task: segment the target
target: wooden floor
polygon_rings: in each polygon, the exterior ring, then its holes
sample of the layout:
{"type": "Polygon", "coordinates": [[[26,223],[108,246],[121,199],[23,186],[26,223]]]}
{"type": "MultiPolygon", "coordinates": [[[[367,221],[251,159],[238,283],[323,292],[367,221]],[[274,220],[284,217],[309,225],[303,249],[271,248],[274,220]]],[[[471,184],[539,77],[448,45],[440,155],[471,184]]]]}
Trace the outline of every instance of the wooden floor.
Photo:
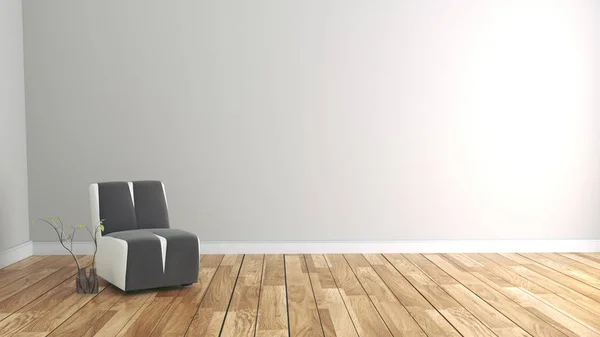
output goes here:
{"type": "MultiPolygon", "coordinates": [[[[237,336],[477,336],[600,336],[600,253],[574,254],[424,254],[308,255],[202,255],[199,282],[189,287],[125,293],[103,282],[99,293],[94,295],[75,294],[74,266],[69,256],[34,256],[0,270],[0,336],[237,336]]],[[[90,257],[84,257],[85,264],[90,262],[90,257]]]]}

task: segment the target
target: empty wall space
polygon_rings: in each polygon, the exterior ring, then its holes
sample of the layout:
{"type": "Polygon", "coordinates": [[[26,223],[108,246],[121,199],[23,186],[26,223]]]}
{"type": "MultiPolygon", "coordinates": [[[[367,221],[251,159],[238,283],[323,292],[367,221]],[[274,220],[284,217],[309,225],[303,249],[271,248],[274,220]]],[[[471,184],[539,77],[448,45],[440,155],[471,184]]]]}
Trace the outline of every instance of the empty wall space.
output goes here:
{"type": "MultiPolygon", "coordinates": [[[[87,187],[92,181],[158,179],[165,181],[173,226],[195,233],[204,241],[349,241],[493,239],[600,239],[600,184],[598,98],[598,63],[600,10],[595,0],[445,1],[381,0],[368,2],[356,0],[157,1],[23,0],[30,217],[60,216],[70,223],[89,222],[87,187]]],[[[54,241],[50,229],[32,224],[30,237],[35,241],[54,241]]]]}
{"type": "Polygon", "coordinates": [[[22,24],[21,5],[21,0],[2,0],[0,4],[0,267],[18,260],[17,255],[10,255],[14,248],[29,241],[29,224],[26,147],[24,81],[22,24]]]}

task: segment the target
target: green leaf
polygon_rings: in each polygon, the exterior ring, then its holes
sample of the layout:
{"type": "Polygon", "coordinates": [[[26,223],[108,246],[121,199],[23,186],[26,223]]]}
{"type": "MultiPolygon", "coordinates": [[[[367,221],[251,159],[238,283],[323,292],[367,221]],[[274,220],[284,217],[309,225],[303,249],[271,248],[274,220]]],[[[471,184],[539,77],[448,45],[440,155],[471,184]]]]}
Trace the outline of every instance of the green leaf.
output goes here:
{"type": "Polygon", "coordinates": [[[81,229],[85,227],[85,224],[79,224],[77,227],[77,229],[81,229]]]}
{"type": "Polygon", "coordinates": [[[105,229],[103,225],[101,224],[100,223],[99,227],[102,233],[103,231],[104,233],[104,229],[105,229]]]}

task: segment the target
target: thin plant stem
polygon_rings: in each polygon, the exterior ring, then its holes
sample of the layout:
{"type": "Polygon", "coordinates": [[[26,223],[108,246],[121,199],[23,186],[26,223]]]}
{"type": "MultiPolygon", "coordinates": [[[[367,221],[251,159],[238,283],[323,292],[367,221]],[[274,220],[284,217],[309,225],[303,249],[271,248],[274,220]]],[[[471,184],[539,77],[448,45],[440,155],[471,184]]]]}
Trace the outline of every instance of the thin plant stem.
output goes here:
{"type": "Polygon", "coordinates": [[[77,230],[85,227],[88,232],[93,239],[95,248],[94,251],[92,265],[92,270],[95,269],[95,260],[98,249],[97,241],[98,237],[98,230],[103,231],[102,220],[94,229],[93,233],[88,226],[83,224],[72,228],[72,232],[68,236],[64,230],[65,226],[60,217],[52,218],[49,217],[45,219],[39,219],[50,225],[55,232],[62,247],[69,252],[76,264],[77,268],[77,281],[78,289],[86,293],[91,293],[96,286],[97,282],[97,278],[92,280],[94,282],[90,287],[90,278],[95,274],[90,271],[90,276],[88,277],[86,269],[83,269],[73,251],[73,243],[77,230]],[[68,240],[68,244],[64,242],[68,240]]]}
{"type": "Polygon", "coordinates": [[[95,227],[94,233],[90,230],[88,226],[84,225],[84,226],[92,238],[94,242],[95,249],[94,250],[92,265],[92,268],[95,268],[95,261],[96,255],[98,248],[97,240],[98,230],[99,230],[102,223],[100,221],[100,224],[95,227]]]}
{"type": "Polygon", "coordinates": [[[61,223],[61,230],[59,234],[58,227],[59,226],[57,226],[51,222],[46,220],[47,219],[40,219],[43,221],[47,223],[53,228],[57,235],[59,239],[60,245],[68,251],[73,258],[76,264],[78,271],[78,273],[81,268],[81,267],[75,255],[73,254],[72,249],[72,238],[71,241],[71,249],[68,248],[64,243],[64,231],[62,230],[63,226],[62,225],[62,220],[61,223]]]}

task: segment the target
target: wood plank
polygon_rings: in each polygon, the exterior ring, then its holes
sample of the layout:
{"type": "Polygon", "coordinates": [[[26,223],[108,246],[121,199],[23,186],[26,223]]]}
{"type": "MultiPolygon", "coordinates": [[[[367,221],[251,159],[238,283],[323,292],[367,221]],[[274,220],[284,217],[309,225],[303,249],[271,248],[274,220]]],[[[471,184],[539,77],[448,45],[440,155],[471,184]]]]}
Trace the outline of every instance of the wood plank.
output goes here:
{"type": "Polygon", "coordinates": [[[289,320],[290,336],[296,336],[300,337],[311,336],[323,336],[324,334],[316,304],[304,256],[300,255],[284,255],[286,275],[286,280],[289,316],[289,320]]]}
{"type": "Polygon", "coordinates": [[[565,266],[570,266],[568,267],[574,268],[588,275],[598,284],[600,284],[600,269],[597,268],[600,264],[589,260],[585,263],[579,260],[585,260],[587,259],[577,257],[576,255],[571,255],[572,257],[565,256],[564,254],[550,253],[539,253],[538,255],[557,262],[565,266]],[[594,266],[589,265],[593,264],[594,266]]]}
{"type": "MultiPolygon", "coordinates": [[[[569,335],[586,336],[598,336],[597,332],[600,325],[596,323],[593,315],[586,311],[566,301],[544,289],[540,294],[533,292],[512,283],[502,278],[483,266],[472,268],[463,265],[463,269],[471,271],[477,278],[539,317],[544,319],[562,332],[569,335]]],[[[447,259],[467,259],[468,257],[457,254],[452,254],[443,256],[447,259]]],[[[513,275],[512,280],[519,280],[519,275],[513,275]]],[[[458,265],[463,261],[454,260],[458,265]]],[[[526,279],[518,283],[527,283],[526,279]]],[[[481,261],[485,264],[485,258],[481,261]]]]}
{"type": "MultiPolygon", "coordinates": [[[[587,272],[587,266],[567,258],[561,259],[559,255],[526,253],[528,254],[519,254],[524,257],[569,276],[587,284],[597,289],[600,289],[600,279],[587,272]],[[583,268],[579,267],[583,266],[583,268]]],[[[594,270],[592,267],[590,270],[594,270]]]]}
{"type": "Polygon", "coordinates": [[[50,261],[55,259],[55,257],[53,257],[46,255],[34,255],[24,259],[7,266],[1,269],[0,270],[0,275],[1,275],[7,271],[15,269],[21,269],[39,261],[43,259],[49,258],[50,261]]]}
{"type": "Polygon", "coordinates": [[[221,333],[222,324],[225,318],[226,312],[231,299],[244,257],[243,255],[225,255],[222,260],[216,272],[212,282],[210,284],[190,325],[186,336],[217,336],[221,333]]]}
{"type": "MultiPolygon", "coordinates": [[[[470,290],[467,284],[477,284],[477,279],[468,273],[457,269],[452,273],[446,272],[446,269],[438,264],[433,264],[422,256],[413,256],[412,261],[419,267],[423,269],[426,268],[431,271],[436,270],[431,276],[432,280],[437,282],[439,277],[434,275],[441,275],[440,271],[445,273],[456,281],[452,283],[439,284],[442,288],[466,309],[469,311],[494,332],[497,336],[529,336],[529,334],[522,329],[494,307],[489,304],[470,290]],[[460,279],[453,275],[460,275],[460,279]]],[[[440,279],[446,282],[446,275],[440,279]]],[[[431,256],[427,255],[428,259],[431,256]]]]}
{"type": "MultiPolygon", "coordinates": [[[[70,279],[74,279],[76,272],[75,264],[72,259],[60,259],[55,266],[61,266],[60,269],[37,282],[7,298],[0,302],[0,322],[6,319],[14,313],[45,294],[49,291],[65,281],[70,279]]],[[[91,258],[86,257],[81,259],[81,262],[85,265],[91,263],[91,258]]],[[[0,324],[0,332],[1,328],[2,324],[0,324]]]]}
{"type": "Polygon", "coordinates": [[[427,336],[402,304],[389,289],[364,257],[359,254],[345,254],[344,256],[359,281],[393,335],[408,336],[427,336]]]}
{"type": "MultiPolygon", "coordinates": [[[[513,263],[510,268],[520,274],[525,275],[529,278],[539,280],[543,280],[539,282],[546,282],[549,280],[565,288],[569,288],[576,298],[578,294],[590,299],[586,300],[581,298],[577,301],[578,305],[582,306],[593,312],[599,311],[600,309],[595,303],[600,302],[600,292],[595,288],[562,273],[531,260],[522,257],[516,254],[492,254],[485,256],[499,263],[504,263],[508,264],[513,263]],[[520,258],[525,260],[523,265],[514,261],[520,258]],[[506,260],[511,261],[506,263],[506,260]]],[[[566,292],[561,292],[561,294],[568,296],[566,292]]]]}
{"type": "Polygon", "coordinates": [[[317,307],[321,318],[322,325],[325,336],[339,336],[358,337],[356,329],[341,295],[340,291],[335,282],[325,259],[324,255],[305,255],[308,270],[316,300],[317,307]]]}
{"type": "Polygon", "coordinates": [[[600,253],[596,253],[590,252],[592,253],[587,252],[589,253],[576,253],[576,254],[586,258],[592,260],[596,262],[600,262],[600,253]]]}
{"type": "Polygon", "coordinates": [[[455,337],[461,336],[457,331],[427,300],[420,292],[409,283],[381,254],[365,254],[364,256],[390,290],[404,306],[428,336],[455,337]]]}
{"type": "Polygon", "coordinates": [[[72,257],[62,256],[57,258],[46,257],[45,259],[38,260],[21,268],[5,269],[0,269],[0,291],[5,291],[4,288],[21,284],[24,277],[31,277],[33,273],[43,270],[51,270],[55,271],[63,267],[68,266],[72,263],[74,264],[72,257]]]}
{"type": "MultiPolygon", "coordinates": [[[[545,295],[553,293],[542,285],[523,276],[510,269],[510,267],[507,268],[479,254],[451,254],[452,257],[459,258],[463,256],[477,263],[478,267],[468,269],[474,274],[482,269],[489,271],[500,277],[510,283],[526,290],[534,294],[545,295]]],[[[500,259],[504,258],[498,255],[500,259]]]]}
{"type": "Polygon", "coordinates": [[[14,276],[15,274],[21,277],[26,274],[35,270],[46,267],[51,264],[63,259],[66,256],[57,256],[42,255],[38,256],[31,256],[27,258],[0,269],[0,287],[15,280],[14,276]]]}
{"type": "MultiPolygon", "coordinates": [[[[419,256],[412,254],[403,255],[401,254],[385,254],[386,259],[408,280],[410,284],[418,290],[436,310],[465,337],[492,336],[496,336],[491,329],[484,324],[474,315],[462,306],[439,286],[434,280],[427,275],[425,271],[419,268],[409,260],[419,256]]],[[[443,280],[445,284],[458,284],[458,282],[450,277],[425,266],[425,269],[436,275],[437,280],[443,280]]]]}
{"type": "Polygon", "coordinates": [[[263,272],[260,301],[258,311],[256,336],[261,337],[278,336],[282,337],[288,335],[287,298],[285,278],[285,272],[284,259],[283,255],[266,255],[263,268],[263,272]]]}
{"type": "MultiPolygon", "coordinates": [[[[0,335],[5,336],[14,336],[47,335],[58,327],[71,316],[87,303],[97,296],[97,294],[76,294],[74,272],[68,280],[60,284],[17,311],[6,319],[0,323],[0,335]]],[[[99,292],[103,291],[106,287],[107,283],[100,279],[99,292]]]]}
{"type": "Polygon", "coordinates": [[[558,330],[547,322],[516,303],[486,284],[480,281],[473,275],[461,269],[438,255],[432,254],[426,254],[425,257],[430,262],[422,261],[418,263],[426,263],[440,269],[441,270],[457,280],[476,295],[482,299],[527,332],[534,336],[564,336],[564,332],[558,330]]]}
{"type": "Polygon", "coordinates": [[[188,287],[183,288],[161,321],[151,335],[156,337],[163,336],[172,337],[185,335],[186,332],[217,270],[223,259],[223,255],[204,255],[202,259],[198,282],[188,287]]]}
{"type": "Polygon", "coordinates": [[[53,288],[37,300],[31,303],[27,307],[20,310],[11,315],[0,323],[0,336],[13,336],[27,327],[30,330],[34,330],[51,331],[63,322],[69,316],[61,317],[58,315],[64,315],[64,311],[74,307],[78,308],[89,301],[89,298],[83,298],[73,295],[75,291],[75,281],[70,281],[63,285],[53,288]]]}
{"type": "Polygon", "coordinates": [[[594,257],[594,256],[581,253],[563,253],[559,255],[561,255],[568,258],[586,265],[595,269],[600,272],[600,259],[594,257]]]}
{"type": "Polygon", "coordinates": [[[364,336],[392,336],[392,335],[379,313],[351,269],[343,255],[335,254],[327,254],[325,257],[336,284],[352,318],[359,335],[364,336]]]}
{"type": "MultiPolygon", "coordinates": [[[[147,311],[148,307],[152,304],[154,300],[159,293],[158,291],[150,290],[143,290],[139,293],[146,296],[141,306],[137,308],[137,309],[130,317],[121,328],[117,330],[117,334],[112,335],[115,336],[122,336],[126,333],[130,333],[134,332],[131,327],[138,322],[142,314],[147,311]]],[[[110,324],[110,320],[104,325],[108,326],[110,324]]]]}
{"type": "Polygon", "coordinates": [[[162,318],[168,311],[174,300],[178,295],[181,290],[179,286],[160,291],[154,291],[150,298],[146,301],[142,307],[118,334],[119,337],[142,336],[150,336],[162,318]]]}
{"type": "MultiPolygon", "coordinates": [[[[157,304],[148,301],[148,299],[162,296],[173,297],[178,300],[183,290],[187,291],[193,287],[185,288],[172,288],[161,295],[156,291],[151,290],[125,293],[113,287],[111,291],[102,293],[74,315],[66,322],[53,332],[53,334],[61,335],[84,336],[111,336],[131,334],[144,334],[151,330],[154,325],[159,326],[154,322],[148,324],[139,316],[146,315],[152,306],[157,304]],[[142,329],[138,328],[141,325],[147,325],[142,329]],[[68,324],[70,320],[73,324],[68,324]]],[[[149,317],[153,318],[157,315],[151,315],[149,317]]],[[[189,321],[186,321],[186,329],[189,321]]],[[[160,320],[161,323],[166,320],[160,320]]],[[[165,315],[171,311],[169,310],[165,315]]]]}
{"type": "MultiPolygon", "coordinates": [[[[87,304],[97,297],[98,294],[77,294],[74,288],[75,281],[71,281],[68,287],[68,292],[66,296],[62,298],[58,297],[52,300],[60,301],[56,306],[52,307],[19,332],[16,336],[29,336],[32,334],[41,334],[45,336],[52,332],[87,304]]],[[[107,282],[102,282],[99,286],[99,295],[107,288],[107,282]]],[[[39,305],[31,308],[33,312],[37,312],[39,305]]],[[[74,334],[78,336],[80,334],[74,334]]]]}
{"type": "Polygon", "coordinates": [[[136,292],[122,293],[116,304],[102,314],[89,328],[82,336],[104,336],[108,337],[117,336],[119,332],[123,329],[132,318],[144,305],[152,296],[154,292],[148,291],[144,292],[136,292]]]}
{"type": "Polygon", "coordinates": [[[496,258],[497,262],[493,261],[482,255],[476,254],[465,254],[470,258],[478,262],[488,270],[501,277],[509,282],[522,288],[528,292],[549,303],[554,303],[554,294],[562,299],[555,300],[561,302],[563,299],[571,303],[567,306],[575,305],[597,316],[600,315],[600,303],[597,302],[551,279],[537,273],[520,265],[514,266],[510,265],[510,260],[506,262],[506,258],[502,257],[496,258]],[[509,263],[505,266],[501,263],[509,263]],[[538,286],[533,288],[532,284],[538,286]]]}
{"type": "MultiPolygon", "coordinates": [[[[518,254],[502,253],[500,255],[514,262],[518,266],[527,268],[556,281],[563,285],[572,289],[588,297],[600,302],[600,293],[598,289],[582,281],[580,281],[568,275],[534,260],[526,258],[518,254]]],[[[561,267],[555,266],[559,268],[561,267]]]]}
{"type": "Polygon", "coordinates": [[[185,336],[234,336],[283,337],[308,335],[325,336],[388,336],[392,335],[445,336],[521,336],[527,333],[537,336],[600,336],[600,291],[588,281],[600,278],[600,253],[563,253],[559,254],[441,254],[412,255],[390,254],[345,255],[292,255],[288,256],[278,255],[253,256],[203,255],[198,283],[188,287],[124,293],[101,282],[101,292],[96,295],[75,294],[75,269],[69,256],[51,256],[28,259],[0,271],[0,277],[12,281],[0,287],[0,335],[21,337],[44,336],[185,336]],[[291,298],[290,313],[297,312],[288,336],[288,302],[291,298]]]}
{"type": "Polygon", "coordinates": [[[145,291],[146,293],[138,294],[131,300],[137,300],[136,305],[130,310],[125,309],[128,315],[134,314],[132,318],[128,320],[121,319],[117,325],[114,320],[110,320],[96,336],[110,336],[125,321],[125,325],[120,331],[118,335],[148,336],[150,332],[154,336],[184,336],[201,301],[218,267],[223,259],[223,255],[202,255],[198,282],[189,287],[176,287],[145,291]],[[167,300],[160,297],[173,298],[167,309],[157,324],[151,323],[147,324],[148,319],[140,318],[142,316],[146,316],[148,312],[156,316],[167,300]],[[141,302],[141,307],[134,312],[134,308],[139,307],[141,302]]]}
{"type": "Polygon", "coordinates": [[[93,299],[86,303],[85,305],[66,320],[57,328],[48,335],[50,336],[65,336],[82,337],[89,329],[92,326],[121,298],[123,292],[112,286],[110,286],[96,295],[83,295],[86,296],[93,296],[93,299]]]}
{"type": "Polygon", "coordinates": [[[32,271],[24,276],[15,281],[0,288],[0,303],[15,294],[28,288],[34,284],[44,279],[50,275],[54,273],[60,269],[60,267],[56,267],[54,268],[44,268],[32,271]]]}
{"type": "Polygon", "coordinates": [[[241,268],[238,279],[223,327],[221,336],[226,337],[247,337],[254,336],[256,331],[256,322],[263,269],[264,255],[246,255],[241,268]]]}

